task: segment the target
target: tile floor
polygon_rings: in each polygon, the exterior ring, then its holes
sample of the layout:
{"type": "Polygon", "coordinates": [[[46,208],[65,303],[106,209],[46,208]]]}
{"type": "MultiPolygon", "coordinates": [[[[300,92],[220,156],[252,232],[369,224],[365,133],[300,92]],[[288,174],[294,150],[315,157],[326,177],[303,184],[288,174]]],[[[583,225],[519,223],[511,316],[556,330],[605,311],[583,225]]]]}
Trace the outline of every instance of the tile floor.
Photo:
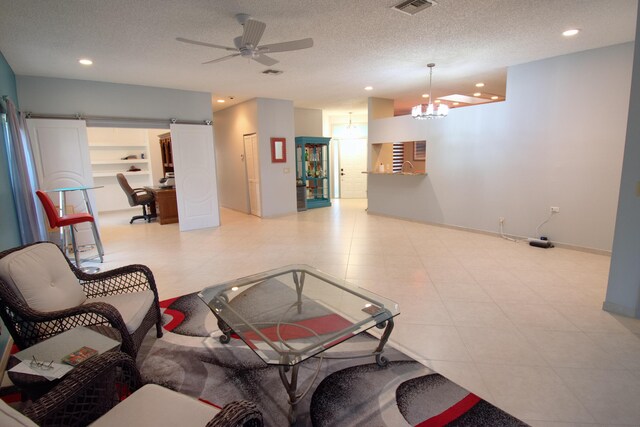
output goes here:
{"type": "Polygon", "coordinates": [[[559,248],[544,250],[486,235],[376,216],[367,214],[365,200],[336,200],[334,206],[272,219],[261,219],[222,208],[222,224],[220,228],[180,233],[177,225],[127,224],[132,212],[107,213],[100,216],[106,256],[105,269],[130,263],[146,263],[154,272],[162,300],[198,290],[214,283],[292,263],[306,263],[399,302],[401,310],[391,340],[430,367],[482,397],[534,426],[640,425],[640,320],[612,316],[600,309],[605,295],[610,257],[559,248]]]}

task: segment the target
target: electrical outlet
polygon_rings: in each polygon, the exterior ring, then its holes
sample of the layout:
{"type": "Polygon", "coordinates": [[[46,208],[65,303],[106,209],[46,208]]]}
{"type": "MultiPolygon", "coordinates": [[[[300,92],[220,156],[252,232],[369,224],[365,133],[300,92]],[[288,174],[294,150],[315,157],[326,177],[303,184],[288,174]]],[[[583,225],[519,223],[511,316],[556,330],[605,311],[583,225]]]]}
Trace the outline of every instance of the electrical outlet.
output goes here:
{"type": "Polygon", "coordinates": [[[560,212],[560,208],[558,207],[552,207],[554,206],[550,207],[550,212],[553,213],[558,213],[560,212]]]}
{"type": "Polygon", "coordinates": [[[505,218],[503,217],[499,217],[499,224],[503,224],[505,220],[505,218]]]}

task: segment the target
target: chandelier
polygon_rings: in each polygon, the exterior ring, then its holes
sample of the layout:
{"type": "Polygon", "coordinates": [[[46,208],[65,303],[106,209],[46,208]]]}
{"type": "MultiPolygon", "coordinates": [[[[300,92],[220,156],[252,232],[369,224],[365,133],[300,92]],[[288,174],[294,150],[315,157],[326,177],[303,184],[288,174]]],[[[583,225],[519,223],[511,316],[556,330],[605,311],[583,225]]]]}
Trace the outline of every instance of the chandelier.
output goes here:
{"type": "Polygon", "coordinates": [[[427,65],[430,69],[429,80],[429,101],[428,105],[422,104],[417,105],[412,108],[412,117],[421,120],[426,119],[439,118],[447,116],[449,108],[448,106],[442,103],[438,107],[436,111],[432,102],[431,90],[432,84],[432,73],[436,63],[431,63],[427,65]]]}

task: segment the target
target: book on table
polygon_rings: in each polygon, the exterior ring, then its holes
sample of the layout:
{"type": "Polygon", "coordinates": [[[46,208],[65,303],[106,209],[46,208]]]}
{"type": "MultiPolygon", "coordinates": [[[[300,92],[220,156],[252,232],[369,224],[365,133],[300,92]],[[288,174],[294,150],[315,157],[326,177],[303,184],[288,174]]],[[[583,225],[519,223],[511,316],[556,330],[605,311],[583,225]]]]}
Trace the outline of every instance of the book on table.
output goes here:
{"type": "Polygon", "coordinates": [[[76,366],[80,364],[90,358],[98,354],[98,351],[92,348],[84,346],[79,349],[67,355],[62,358],[62,362],[72,366],[76,366]]]}

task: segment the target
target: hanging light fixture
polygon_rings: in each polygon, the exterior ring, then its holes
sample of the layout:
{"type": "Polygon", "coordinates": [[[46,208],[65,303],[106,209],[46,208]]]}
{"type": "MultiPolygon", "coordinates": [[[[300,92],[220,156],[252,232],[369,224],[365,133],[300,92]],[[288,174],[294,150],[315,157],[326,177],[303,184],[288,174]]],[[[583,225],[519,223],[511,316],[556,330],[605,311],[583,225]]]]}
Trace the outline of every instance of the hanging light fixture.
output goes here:
{"type": "Polygon", "coordinates": [[[430,68],[429,83],[429,103],[425,105],[426,104],[421,104],[417,105],[412,108],[412,117],[416,119],[424,119],[439,118],[447,116],[449,108],[446,104],[442,103],[441,102],[436,111],[432,102],[431,90],[432,84],[432,73],[436,63],[431,63],[426,65],[430,68]]]}
{"type": "Polygon", "coordinates": [[[358,130],[357,126],[352,123],[352,112],[349,112],[349,121],[344,131],[344,136],[348,138],[355,138],[358,132],[358,130]]]}

